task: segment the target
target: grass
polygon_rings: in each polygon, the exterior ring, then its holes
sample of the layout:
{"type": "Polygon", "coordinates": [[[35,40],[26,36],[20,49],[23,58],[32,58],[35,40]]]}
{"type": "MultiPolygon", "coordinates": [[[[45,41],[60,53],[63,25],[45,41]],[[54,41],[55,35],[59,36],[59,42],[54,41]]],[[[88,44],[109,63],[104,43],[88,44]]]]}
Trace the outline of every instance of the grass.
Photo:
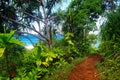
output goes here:
{"type": "Polygon", "coordinates": [[[104,61],[102,61],[102,62],[97,64],[97,66],[99,73],[98,75],[101,77],[101,80],[120,80],[120,68],[119,70],[120,66],[120,55],[118,52],[117,56],[115,56],[116,54],[112,56],[108,57],[104,57],[104,61]]]}

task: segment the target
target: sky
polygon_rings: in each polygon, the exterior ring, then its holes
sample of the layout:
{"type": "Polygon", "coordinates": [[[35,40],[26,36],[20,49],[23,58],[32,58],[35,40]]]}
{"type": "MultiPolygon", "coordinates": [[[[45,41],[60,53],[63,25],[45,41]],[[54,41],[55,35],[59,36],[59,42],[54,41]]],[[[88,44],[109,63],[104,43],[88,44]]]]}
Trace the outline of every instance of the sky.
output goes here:
{"type": "Polygon", "coordinates": [[[100,27],[103,23],[104,22],[106,21],[106,18],[101,16],[100,15],[96,22],[97,30],[93,32],[94,31],[90,31],[89,34],[97,34],[95,35],[99,34],[100,30],[100,27]]]}
{"type": "Polygon", "coordinates": [[[72,0],[63,0],[58,6],[57,4],[55,9],[54,7],[54,11],[58,10],[60,8],[62,10],[66,10],[71,1],[72,0]]]}
{"type": "MultiPolygon", "coordinates": [[[[66,10],[71,1],[72,0],[63,0],[60,4],[55,6],[55,9],[54,7],[53,12],[55,12],[59,9],[64,10],[66,10]]],[[[39,29],[37,22],[33,22],[35,23],[31,23],[35,26],[36,30],[40,30],[39,29]]],[[[30,31],[30,33],[35,34],[37,34],[33,31],[30,31]]],[[[41,23],[41,30],[43,25],[45,25],[41,23]]]]}

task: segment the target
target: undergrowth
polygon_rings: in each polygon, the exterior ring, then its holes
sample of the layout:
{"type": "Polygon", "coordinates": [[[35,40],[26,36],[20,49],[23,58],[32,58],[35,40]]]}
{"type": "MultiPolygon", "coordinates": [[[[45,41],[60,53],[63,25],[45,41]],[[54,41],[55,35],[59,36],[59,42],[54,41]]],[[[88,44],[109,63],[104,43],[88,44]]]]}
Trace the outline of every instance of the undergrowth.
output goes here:
{"type": "Polygon", "coordinates": [[[114,53],[116,54],[112,54],[108,56],[103,56],[103,61],[102,62],[97,64],[98,70],[99,70],[99,74],[98,75],[100,76],[101,80],[120,80],[120,68],[119,70],[120,66],[120,53],[114,53]]]}
{"type": "Polygon", "coordinates": [[[67,80],[68,77],[71,71],[74,67],[74,66],[83,60],[87,58],[85,57],[81,58],[74,59],[69,65],[69,63],[60,67],[60,68],[54,70],[52,75],[48,76],[49,75],[45,76],[46,77],[42,80],[67,80]]]}

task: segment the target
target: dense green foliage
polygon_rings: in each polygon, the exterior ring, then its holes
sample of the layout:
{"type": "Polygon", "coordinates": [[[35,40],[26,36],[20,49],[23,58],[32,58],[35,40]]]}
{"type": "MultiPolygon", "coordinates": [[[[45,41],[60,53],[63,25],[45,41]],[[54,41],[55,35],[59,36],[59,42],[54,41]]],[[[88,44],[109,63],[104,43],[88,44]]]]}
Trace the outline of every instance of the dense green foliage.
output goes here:
{"type": "Polygon", "coordinates": [[[101,34],[100,39],[101,37],[101,46],[99,46],[103,49],[100,49],[104,51],[102,52],[108,51],[108,55],[111,54],[115,53],[119,53],[120,51],[119,49],[120,45],[119,46],[120,42],[119,37],[120,39],[119,33],[120,29],[119,25],[120,25],[119,21],[120,19],[120,14],[119,16],[120,13],[119,8],[116,12],[112,12],[108,14],[107,19],[108,19],[104,25],[103,23],[103,27],[102,25],[100,36],[101,34]]]}
{"type": "Polygon", "coordinates": [[[70,4],[67,10],[65,20],[63,27],[63,30],[65,34],[69,32],[73,34],[74,36],[73,40],[74,40],[75,47],[77,48],[79,52],[84,53],[89,53],[89,52],[88,48],[90,47],[88,36],[89,36],[89,32],[95,30],[96,28],[95,24],[95,20],[98,18],[102,11],[102,7],[101,9],[102,4],[102,0],[95,0],[97,1],[89,0],[83,0],[85,1],[79,0],[73,0],[70,4]]]}
{"type": "MultiPolygon", "coordinates": [[[[10,53],[6,56],[8,56],[8,63],[4,64],[6,59],[4,55],[0,60],[1,61],[0,65],[4,65],[0,67],[1,72],[0,76],[5,76],[0,78],[3,79],[8,79],[11,75],[15,75],[15,76],[14,80],[22,79],[33,80],[53,80],[53,78],[56,79],[59,77],[63,76],[64,77],[60,79],[62,80],[63,78],[67,79],[68,74],[74,65],[80,61],[81,61],[82,58],[81,58],[76,62],[72,63],[73,59],[74,60],[69,53],[65,53],[69,51],[71,53],[68,49],[68,51],[63,51],[63,50],[59,48],[55,48],[52,50],[51,50],[45,46],[41,44],[36,44],[36,46],[31,50],[26,50],[23,48],[19,46],[12,45],[6,52],[6,53],[10,53]],[[9,69],[7,73],[6,72],[7,66],[6,66],[7,64],[9,65],[8,67],[9,69]],[[63,68],[64,72],[60,70],[63,68]],[[74,64],[72,65],[68,64],[70,63],[74,64]],[[70,55],[68,56],[67,56],[68,54],[70,55]],[[63,73],[64,75],[61,74],[63,73]],[[16,66],[16,70],[15,68],[16,66]],[[14,50],[15,49],[17,50],[14,50]],[[64,76],[65,75],[67,76],[64,76]],[[51,77],[52,76],[54,77],[51,77]],[[52,78],[49,78],[50,77],[52,78]]],[[[75,55],[72,54],[73,56],[75,55]]]]}
{"type": "Polygon", "coordinates": [[[120,13],[119,8],[117,11],[109,13],[107,19],[106,23],[102,26],[101,31],[101,43],[99,49],[100,47],[99,51],[103,54],[104,58],[104,61],[98,66],[100,70],[98,71],[100,71],[100,75],[102,79],[103,80],[118,80],[120,79],[119,75],[120,77],[120,68],[119,70],[120,66],[120,38],[119,34],[120,28],[120,22],[119,24],[120,19],[120,15],[119,15],[120,13]]]}
{"type": "Polygon", "coordinates": [[[0,80],[7,80],[11,79],[16,80],[67,80],[69,74],[74,65],[78,63],[82,60],[86,58],[87,55],[94,54],[100,54],[103,56],[103,60],[101,63],[97,64],[97,66],[99,70],[99,74],[102,80],[119,80],[120,72],[120,38],[119,34],[120,30],[120,22],[119,24],[120,18],[120,8],[119,8],[114,11],[115,4],[111,4],[111,9],[109,10],[113,10],[107,13],[107,21],[101,26],[100,39],[100,45],[97,49],[95,46],[98,39],[98,35],[94,34],[91,34],[88,32],[97,30],[97,28],[95,22],[98,18],[101,15],[109,4],[113,3],[113,0],[106,0],[105,2],[102,0],[72,0],[66,11],[59,10],[56,12],[52,11],[55,6],[56,8],[55,4],[63,0],[0,0],[0,56],[0,80]],[[15,38],[14,34],[19,34],[18,36],[28,32],[24,32],[26,28],[34,31],[38,33],[40,35],[33,35],[36,36],[41,42],[42,43],[39,42],[35,44],[33,49],[26,49],[24,45],[19,40],[15,38]],[[56,26],[60,26],[58,25],[62,26],[63,34],[63,38],[59,40],[54,37],[53,35],[57,33],[57,29],[56,26]],[[37,31],[37,29],[35,29],[35,26],[31,25],[32,22],[36,22],[41,30],[37,31]],[[41,29],[41,27],[44,23],[43,29],[41,29]],[[16,32],[14,31],[10,31],[12,30],[16,30],[16,32]],[[109,3],[107,6],[107,2],[109,2],[109,3]],[[44,44],[48,44],[47,46],[44,44]]]}
{"type": "Polygon", "coordinates": [[[17,44],[23,46],[25,45],[21,44],[23,43],[18,40],[13,38],[14,34],[15,31],[11,31],[10,33],[1,33],[0,36],[0,48],[1,52],[0,53],[0,58],[2,56],[5,50],[6,49],[11,45],[17,44]]]}

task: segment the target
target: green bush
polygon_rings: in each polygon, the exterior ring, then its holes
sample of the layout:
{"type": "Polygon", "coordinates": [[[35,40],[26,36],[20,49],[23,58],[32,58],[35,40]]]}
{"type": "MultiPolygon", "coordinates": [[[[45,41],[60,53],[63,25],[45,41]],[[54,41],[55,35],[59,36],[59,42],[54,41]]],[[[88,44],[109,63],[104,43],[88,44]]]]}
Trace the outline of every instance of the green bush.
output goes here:
{"type": "Polygon", "coordinates": [[[104,61],[101,63],[97,65],[97,66],[99,70],[99,74],[101,78],[101,80],[119,80],[120,79],[119,75],[120,77],[120,68],[119,70],[120,66],[120,53],[116,53],[116,54],[109,55],[109,57],[104,56],[106,57],[104,57],[104,61]]]}
{"type": "Polygon", "coordinates": [[[28,80],[35,80],[40,79],[40,80],[44,79],[44,77],[48,75],[52,75],[53,71],[58,68],[62,66],[63,65],[67,64],[67,63],[64,59],[63,57],[64,55],[62,51],[63,50],[61,50],[57,48],[53,48],[53,50],[51,50],[43,45],[39,44],[35,44],[37,45],[33,48],[35,49],[29,50],[27,50],[25,54],[24,52],[24,56],[22,60],[22,66],[21,66],[17,69],[18,73],[16,77],[17,79],[18,77],[22,79],[26,78],[24,79],[31,78],[28,80]]]}

